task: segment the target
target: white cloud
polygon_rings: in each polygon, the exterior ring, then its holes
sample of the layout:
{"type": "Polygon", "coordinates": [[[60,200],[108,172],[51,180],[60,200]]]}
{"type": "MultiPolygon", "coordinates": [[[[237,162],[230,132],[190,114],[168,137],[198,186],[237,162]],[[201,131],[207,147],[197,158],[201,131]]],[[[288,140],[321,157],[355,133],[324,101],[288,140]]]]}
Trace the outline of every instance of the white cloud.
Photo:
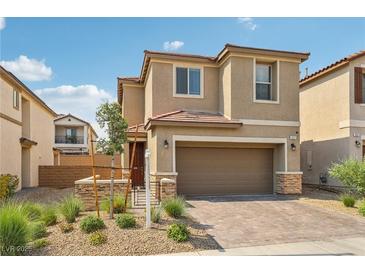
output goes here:
{"type": "Polygon", "coordinates": [[[101,89],[94,85],[81,85],[77,86],[65,85],[53,88],[47,88],[35,90],[35,93],[41,97],[50,107],[58,113],[66,114],[70,113],[87,121],[93,126],[100,138],[106,135],[97,125],[95,119],[95,115],[98,105],[107,101],[117,101],[111,94],[102,89],[101,89]]]}
{"type": "Polygon", "coordinates": [[[6,26],[5,18],[4,17],[0,17],[0,31],[4,29],[6,26]]]}
{"type": "Polygon", "coordinates": [[[258,25],[255,22],[254,24],[254,19],[250,17],[240,17],[236,20],[238,20],[238,23],[243,24],[245,28],[246,28],[252,31],[255,31],[258,25]]]}
{"type": "Polygon", "coordinates": [[[0,61],[0,65],[11,72],[16,76],[22,80],[29,81],[37,81],[50,80],[53,73],[51,67],[46,66],[45,60],[41,60],[31,59],[24,55],[20,55],[18,58],[13,61],[0,61]]]}
{"type": "Polygon", "coordinates": [[[180,41],[167,41],[163,43],[163,46],[164,50],[169,51],[174,51],[180,49],[184,44],[184,42],[180,41]]]}

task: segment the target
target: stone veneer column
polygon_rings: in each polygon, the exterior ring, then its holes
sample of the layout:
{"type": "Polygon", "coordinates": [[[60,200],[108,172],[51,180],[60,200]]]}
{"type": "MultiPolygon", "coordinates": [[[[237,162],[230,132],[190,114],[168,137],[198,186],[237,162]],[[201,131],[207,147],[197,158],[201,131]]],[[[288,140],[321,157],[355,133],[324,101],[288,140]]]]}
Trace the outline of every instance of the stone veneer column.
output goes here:
{"type": "Polygon", "coordinates": [[[165,199],[176,197],[177,192],[176,187],[176,181],[177,175],[171,174],[166,175],[156,173],[158,174],[152,174],[151,177],[151,183],[157,184],[155,185],[158,186],[157,195],[158,193],[158,199],[161,201],[165,199]]]}
{"type": "Polygon", "coordinates": [[[301,194],[302,192],[302,178],[303,172],[276,172],[276,176],[275,193],[278,194],[301,194]]]}

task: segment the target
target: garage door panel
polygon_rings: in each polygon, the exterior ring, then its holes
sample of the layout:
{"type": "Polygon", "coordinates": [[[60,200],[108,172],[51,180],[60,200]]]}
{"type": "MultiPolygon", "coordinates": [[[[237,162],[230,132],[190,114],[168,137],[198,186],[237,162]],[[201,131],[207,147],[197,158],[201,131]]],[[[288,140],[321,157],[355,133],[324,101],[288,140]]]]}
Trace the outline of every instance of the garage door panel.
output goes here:
{"type": "Polygon", "coordinates": [[[177,184],[177,189],[179,194],[190,195],[213,195],[236,194],[267,194],[273,192],[273,149],[231,148],[208,148],[186,147],[178,147],[176,151],[176,162],[178,175],[177,184]]]}

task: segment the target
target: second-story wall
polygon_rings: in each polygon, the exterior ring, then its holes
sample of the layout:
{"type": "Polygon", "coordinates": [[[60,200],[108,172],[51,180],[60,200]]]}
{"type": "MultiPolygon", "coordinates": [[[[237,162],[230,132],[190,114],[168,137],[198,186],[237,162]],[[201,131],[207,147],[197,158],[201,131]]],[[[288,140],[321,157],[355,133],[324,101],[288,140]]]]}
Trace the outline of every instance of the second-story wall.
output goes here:
{"type": "Polygon", "coordinates": [[[300,99],[301,141],[304,142],[309,140],[318,141],[348,137],[348,131],[344,130],[340,128],[340,123],[349,119],[350,115],[349,100],[350,100],[349,85],[349,75],[348,66],[345,67],[305,85],[302,86],[300,90],[300,99]]]}
{"type": "Polygon", "coordinates": [[[351,97],[350,98],[350,119],[353,120],[365,120],[365,104],[355,104],[355,79],[354,81],[355,75],[354,77],[355,71],[355,67],[363,67],[365,70],[365,56],[363,57],[357,58],[351,62],[350,61],[349,68],[349,84],[351,97]]]}
{"type": "MultiPolygon", "coordinates": [[[[223,92],[223,100],[228,112],[225,111],[224,114],[234,119],[247,119],[270,120],[299,121],[299,63],[295,62],[275,61],[271,63],[273,69],[272,74],[272,89],[275,93],[277,97],[277,101],[267,102],[262,102],[256,101],[254,97],[256,81],[255,76],[255,68],[257,60],[253,58],[235,57],[231,57],[230,66],[230,76],[221,78],[223,87],[228,86],[223,92]],[[229,81],[225,84],[224,81],[229,81]]],[[[228,69],[223,66],[222,69],[228,69]]]]}
{"type": "MultiPolygon", "coordinates": [[[[184,109],[213,112],[217,112],[219,101],[218,97],[219,83],[219,72],[218,68],[201,65],[195,63],[190,65],[196,66],[200,66],[204,81],[203,88],[203,98],[189,97],[175,97],[173,93],[173,87],[174,79],[173,75],[174,65],[179,66],[179,63],[156,63],[151,63],[151,72],[148,76],[146,87],[146,98],[149,97],[152,91],[152,104],[146,99],[146,116],[151,115],[153,116],[177,110],[184,109]],[[149,85],[149,81],[152,81],[152,90],[149,85]]],[[[184,63],[183,66],[190,66],[184,63]]]]}
{"type": "Polygon", "coordinates": [[[143,123],[144,119],[145,111],[145,91],[143,87],[131,86],[127,86],[125,87],[124,88],[124,95],[123,93],[124,98],[123,102],[128,102],[127,104],[123,104],[122,109],[123,118],[124,117],[126,117],[127,122],[129,126],[134,126],[132,125],[143,123]]]}

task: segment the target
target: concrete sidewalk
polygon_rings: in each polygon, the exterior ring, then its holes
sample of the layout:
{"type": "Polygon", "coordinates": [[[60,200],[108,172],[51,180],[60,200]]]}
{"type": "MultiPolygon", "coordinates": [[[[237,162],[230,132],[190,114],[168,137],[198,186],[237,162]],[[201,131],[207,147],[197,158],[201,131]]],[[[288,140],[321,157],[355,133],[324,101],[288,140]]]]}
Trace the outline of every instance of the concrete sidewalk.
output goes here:
{"type": "Polygon", "coordinates": [[[339,256],[358,255],[365,255],[365,237],[358,237],[354,238],[348,238],[334,239],[330,241],[319,241],[303,242],[258,246],[233,248],[217,250],[209,250],[181,253],[169,254],[167,255],[182,256],[265,256],[269,255],[274,256],[316,256],[335,255],[339,256]]]}

